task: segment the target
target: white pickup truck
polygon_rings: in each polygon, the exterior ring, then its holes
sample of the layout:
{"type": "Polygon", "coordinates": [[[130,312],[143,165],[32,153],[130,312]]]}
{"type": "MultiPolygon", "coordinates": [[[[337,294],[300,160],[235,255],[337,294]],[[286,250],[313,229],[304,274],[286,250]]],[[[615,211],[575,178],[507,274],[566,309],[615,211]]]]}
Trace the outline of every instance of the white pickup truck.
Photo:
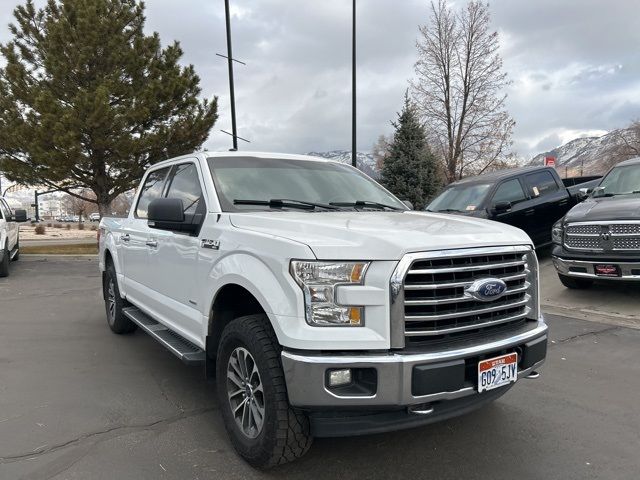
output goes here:
{"type": "Polygon", "coordinates": [[[18,222],[25,222],[27,219],[25,210],[18,209],[13,211],[5,199],[0,197],[0,277],[7,277],[9,274],[9,262],[18,260],[19,256],[19,229],[18,222]]]}
{"type": "Polygon", "coordinates": [[[103,218],[100,225],[99,259],[108,324],[113,332],[124,335],[140,327],[188,364],[204,364],[207,376],[215,377],[221,412],[234,447],[252,466],[266,467],[290,461],[307,452],[313,438],[365,434],[418,426],[459,415],[493,401],[507,391],[519,378],[534,378],[546,355],[547,327],[539,311],[538,262],[530,238],[519,229],[492,221],[409,210],[406,205],[364,174],[347,165],[307,156],[254,153],[204,153],[159,162],[146,172],[127,218],[103,218]]]}

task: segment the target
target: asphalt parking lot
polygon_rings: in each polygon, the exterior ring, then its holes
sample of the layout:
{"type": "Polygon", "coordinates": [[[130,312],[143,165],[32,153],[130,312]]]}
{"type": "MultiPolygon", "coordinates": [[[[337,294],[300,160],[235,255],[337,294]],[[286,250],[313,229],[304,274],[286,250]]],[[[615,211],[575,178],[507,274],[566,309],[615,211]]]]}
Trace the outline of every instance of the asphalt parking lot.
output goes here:
{"type": "Polygon", "coordinates": [[[308,455],[298,462],[264,473],[251,469],[233,451],[216,408],[215,385],[205,382],[201,370],[187,367],[142,332],[123,337],[114,335],[107,329],[95,258],[66,258],[42,260],[24,257],[12,267],[10,278],[0,279],[0,479],[116,479],[356,478],[507,479],[634,479],[640,476],[640,361],[639,357],[640,331],[609,321],[605,323],[547,315],[551,329],[548,361],[539,380],[521,380],[499,401],[472,414],[424,428],[366,437],[317,440],[308,455]]]}

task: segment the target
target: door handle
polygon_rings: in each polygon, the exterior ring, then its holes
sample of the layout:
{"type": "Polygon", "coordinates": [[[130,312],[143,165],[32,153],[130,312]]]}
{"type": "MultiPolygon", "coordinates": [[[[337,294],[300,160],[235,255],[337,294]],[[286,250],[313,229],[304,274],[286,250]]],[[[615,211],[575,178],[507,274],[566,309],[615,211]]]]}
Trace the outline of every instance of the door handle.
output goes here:
{"type": "Polygon", "coordinates": [[[144,243],[148,246],[154,248],[156,248],[158,244],[156,240],[148,240],[144,243]]]}
{"type": "Polygon", "coordinates": [[[524,212],[525,214],[525,215],[529,216],[534,214],[535,212],[535,210],[533,209],[529,209],[524,212]]]}
{"type": "Polygon", "coordinates": [[[125,234],[121,236],[121,240],[124,242],[129,242],[130,240],[130,236],[129,234],[125,234]]]}

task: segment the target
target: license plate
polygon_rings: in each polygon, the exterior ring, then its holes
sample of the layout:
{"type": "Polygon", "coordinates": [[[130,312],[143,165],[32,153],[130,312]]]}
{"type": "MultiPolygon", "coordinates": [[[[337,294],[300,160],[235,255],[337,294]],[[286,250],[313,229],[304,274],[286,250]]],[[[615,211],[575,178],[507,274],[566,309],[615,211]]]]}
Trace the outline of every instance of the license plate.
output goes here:
{"type": "Polygon", "coordinates": [[[620,266],[612,264],[594,264],[594,271],[596,275],[602,276],[617,277],[621,276],[620,266]]]}
{"type": "Polygon", "coordinates": [[[517,381],[517,366],[518,358],[517,353],[512,353],[481,361],[478,363],[478,392],[494,389],[511,383],[517,381]]]}

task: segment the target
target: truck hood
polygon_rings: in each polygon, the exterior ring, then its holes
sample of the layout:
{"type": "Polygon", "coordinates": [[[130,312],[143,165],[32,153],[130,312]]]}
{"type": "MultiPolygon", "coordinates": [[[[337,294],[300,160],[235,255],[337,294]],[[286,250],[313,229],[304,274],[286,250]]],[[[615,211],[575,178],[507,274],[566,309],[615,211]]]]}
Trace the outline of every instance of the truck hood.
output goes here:
{"type": "Polygon", "coordinates": [[[308,245],[319,259],[399,260],[405,253],[423,251],[469,247],[532,244],[531,240],[522,230],[503,224],[491,221],[466,217],[422,212],[293,212],[258,212],[231,214],[230,220],[233,225],[239,228],[285,238],[308,245]]]}
{"type": "Polygon", "coordinates": [[[640,220],[640,195],[635,194],[633,195],[624,195],[611,197],[589,198],[572,208],[565,217],[566,222],[602,221],[613,220],[640,220]]]}

